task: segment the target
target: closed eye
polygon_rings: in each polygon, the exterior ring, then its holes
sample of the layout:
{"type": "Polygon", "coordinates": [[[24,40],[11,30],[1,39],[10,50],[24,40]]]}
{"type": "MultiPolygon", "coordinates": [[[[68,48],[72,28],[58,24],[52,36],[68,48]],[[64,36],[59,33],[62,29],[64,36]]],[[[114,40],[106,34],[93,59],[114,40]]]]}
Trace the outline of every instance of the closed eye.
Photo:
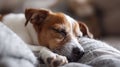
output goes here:
{"type": "Polygon", "coordinates": [[[60,29],[50,28],[53,30],[58,33],[59,33],[63,36],[65,37],[67,35],[67,31],[66,33],[65,29],[60,29]]]}

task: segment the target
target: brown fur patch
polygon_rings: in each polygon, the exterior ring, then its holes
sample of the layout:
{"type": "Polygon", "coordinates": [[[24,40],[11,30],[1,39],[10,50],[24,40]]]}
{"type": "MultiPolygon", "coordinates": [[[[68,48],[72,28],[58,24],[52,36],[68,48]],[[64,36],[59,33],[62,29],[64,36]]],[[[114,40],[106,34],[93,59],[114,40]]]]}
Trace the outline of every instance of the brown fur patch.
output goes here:
{"type": "Polygon", "coordinates": [[[88,36],[89,38],[93,38],[93,36],[90,32],[86,24],[82,22],[78,22],[79,24],[80,30],[82,31],[83,35],[84,36],[88,36]]]}

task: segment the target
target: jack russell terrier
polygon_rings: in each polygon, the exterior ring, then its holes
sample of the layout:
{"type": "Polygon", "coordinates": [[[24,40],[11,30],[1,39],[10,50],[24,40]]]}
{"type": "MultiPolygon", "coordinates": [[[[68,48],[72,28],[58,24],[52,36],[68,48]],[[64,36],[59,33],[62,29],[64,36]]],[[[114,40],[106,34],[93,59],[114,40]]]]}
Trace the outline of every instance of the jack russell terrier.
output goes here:
{"type": "Polygon", "coordinates": [[[10,14],[6,15],[3,17],[2,18],[3,23],[7,25],[10,28],[17,34],[25,41],[27,41],[26,39],[30,40],[32,38],[33,42],[34,45],[28,45],[31,49],[33,52],[37,52],[39,53],[39,57],[49,66],[53,67],[57,67],[57,66],[65,64],[69,62],[75,62],[79,60],[82,56],[84,54],[84,50],[80,44],[79,45],[78,38],[79,38],[83,36],[87,36],[91,38],[93,37],[91,33],[89,32],[88,28],[84,23],[75,21],[74,19],[67,15],[63,13],[57,12],[53,12],[49,10],[41,9],[26,9],[25,12],[25,17],[24,14],[10,14]],[[31,35],[31,38],[29,36],[25,36],[24,34],[29,35],[31,35]],[[26,33],[28,30],[29,34],[26,34],[26,33]],[[26,20],[26,24],[25,22],[26,20]],[[24,25],[25,23],[25,27],[24,25]],[[24,35],[21,35],[22,34],[24,35]]]}

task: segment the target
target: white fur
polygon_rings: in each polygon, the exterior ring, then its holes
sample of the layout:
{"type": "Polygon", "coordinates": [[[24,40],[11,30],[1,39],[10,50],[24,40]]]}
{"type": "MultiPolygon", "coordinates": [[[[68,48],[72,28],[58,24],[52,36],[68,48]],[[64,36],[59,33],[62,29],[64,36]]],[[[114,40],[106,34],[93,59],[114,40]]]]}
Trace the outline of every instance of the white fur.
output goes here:
{"type": "MultiPolygon", "coordinates": [[[[79,45],[78,41],[74,35],[74,33],[73,29],[74,31],[73,27],[76,22],[77,24],[77,21],[70,17],[71,16],[65,15],[66,19],[67,19],[71,26],[71,39],[66,45],[66,46],[71,45],[76,45],[76,47],[78,47],[83,51],[84,51],[80,44],[79,45]]],[[[82,36],[82,31],[81,33],[79,28],[77,31],[77,33],[78,31],[81,36],[82,36]]]]}
{"type": "Polygon", "coordinates": [[[24,40],[22,41],[24,41],[29,44],[32,44],[39,45],[36,31],[35,30],[33,27],[33,25],[29,22],[27,26],[25,28],[25,24],[26,20],[24,14],[9,14],[4,16],[2,22],[3,20],[3,23],[9,27],[11,29],[19,36],[24,40]]]}
{"type": "Polygon", "coordinates": [[[30,45],[29,48],[31,48],[36,54],[37,52],[37,56],[41,57],[45,62],[47,58],[52,57],[56,57],[57,54],[54,53],[47,48],[43,46],[36,46],[30,45]]]}
{"type": "Polygon", "coordinates": [[[71,32],[73,35],[73,25],[76,21],[74,19],[67,15],[65,15],[65,16],[70,24],[71,28],[71,32]]]}
{"type": "MultiPolygon", "coordinates": [[[[74,23],[77,23],[77,21],[70,17],[71,16],[65,15],[66,19],[67,19],[71,26],[71,34],[73,34],[73,27],[74,23]]],[[[82,32],[81,33],[79,29],[77,30],[81,36],[83,35],[82,32]]]]}
{"type": "Polygon", "coordinates": [[[12,30],[19,36],[24,40],[22,41],[25,41],[27,43],[32,44],[32,39],[28,32],[28,31],[24,24],[25,24],[25,20],[26,22],[24,14],[7,14],[9,15],[5,15],[3,18],[2,22],[6,25],[12,30]]]}
{"type": "Polygon", "coordinates": [[[33,44],[38,45],[39,45],[37,34],[37,33],[34,28],[32,24],[29,22],[27,26],[28,32],[29,32],[31,37],[32,37],[33,44]]]}

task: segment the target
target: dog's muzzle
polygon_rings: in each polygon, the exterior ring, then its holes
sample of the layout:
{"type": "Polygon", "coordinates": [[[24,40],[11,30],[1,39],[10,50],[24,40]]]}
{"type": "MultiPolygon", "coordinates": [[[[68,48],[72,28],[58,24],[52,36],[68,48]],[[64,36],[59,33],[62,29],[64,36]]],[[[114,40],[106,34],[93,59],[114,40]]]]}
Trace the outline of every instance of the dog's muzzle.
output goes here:
{"type": "Polygon", "coordinates": [[[69,60],[67,61],[72,62],[76,62],[84,55],[84,51],[77,47],[76,47],[72,49],[72,55],[71,56],[73,57],[67,59],[69,60]]]}
{"type": "Polygon", "coordinates": [[[77,42],[73,41],[70,42],[62,46],[61,48],[53,50],[53,52],[54,52],[61,55],[66,56],[69,62],[77,62],[84,54],[84,50],[82,46],[77,42]]]}

